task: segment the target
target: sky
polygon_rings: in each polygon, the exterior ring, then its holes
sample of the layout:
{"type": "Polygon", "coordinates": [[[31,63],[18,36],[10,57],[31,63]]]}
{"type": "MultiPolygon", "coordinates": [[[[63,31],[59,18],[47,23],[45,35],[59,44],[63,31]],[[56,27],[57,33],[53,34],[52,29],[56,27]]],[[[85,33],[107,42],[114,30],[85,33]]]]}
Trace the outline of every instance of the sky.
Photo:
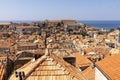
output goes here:
{"type": "Polygon", "coordinates": [[[47,20],[60,19],[68,19],[85,20],[120,20],[120,0],[0,0],[0,20],[42,20],[49,19],[47,20]]]}

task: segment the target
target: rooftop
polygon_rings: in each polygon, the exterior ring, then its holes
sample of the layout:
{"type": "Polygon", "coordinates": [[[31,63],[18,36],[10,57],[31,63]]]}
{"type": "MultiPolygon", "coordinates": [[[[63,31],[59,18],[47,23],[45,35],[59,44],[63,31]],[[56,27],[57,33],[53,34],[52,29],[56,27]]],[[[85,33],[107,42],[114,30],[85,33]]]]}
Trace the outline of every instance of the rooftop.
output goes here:
{"type": "Polygon", "coordinates": [[[10,25],[12,23],[10,22],[0,22],[0,25],[10,25]]]}
{"type": "MultiPolygon", "coordinates": [[[[30,79],[35,80],[71,80],[69,79],[76,80],[86,80],[86,79],[82,73],[76,68],[71,65],[55,55],[56,54],[51,54],[51,56],[47,57],[49,56],[43,56],[34,62],[30,62],[24,65],[24,66],[17,70],[18,71],[24,71],[25,73],[25,79],[28,80],[32,80],[30,79]]],[[[13,73],[9,80],[17,80],[19,79],[15,77],[15,73],[13,73]]]]}
{"type": "Polygon", "coordinates": [[[4,64],[0,64],[0,80],[3,80],[4,78],[4,72],[5,74],[4,66],[5,68],[4,64]]]}
{"type": "Polygon", "coordinates": [[[72,55],[76,57],[76,65],[79,67],[85,66],[89,66],[93,63],[84,56],[78,53],[75,53],[72,55]]]}
{"type": "Polygon", "coordinates": [[[37,44],[28,42],[24,42],[22,43],[18,43],[18,46],[37,46],[35,45],[37,44]]]}
{"type": "Polygon", "coordinates": [[[104,59],[96,63],[96,66],[102,71],[100,72],[104,72],[102,73],[107,75],[105,76],[107,76],[111,79],[113,80],[117,80],[120,79],[120,54],[115,54],[117,55],[114,55],[107,57],[104,59]]]}
{"type": "Polygon", "coordinates": [[[91,66],[89,67],[82,72],[87,78],[89,80],[95,80],[95,69],[92,69],[91,66]]]}
{"type": "Polygon", "coordinates": [[[40,28],[36,26],[16,26],[16,28],[26,29],[27,28],[40,28]]]}
{"type": "Polygon", "coordinates": [[[1,58],[0,56],[0,80],[3,80],[5,75],[5,66],[4,62],[6,61],[6,58],[1,57],[3,58],[1,58]]]}
{"type": "Polygon", "coordinates": [[[4,42],[2,41],[0,41],[0,48],[10,48],[12,45],[13,44],[4,40],[4,42]]]}
{"type": "Polygon", "coordinates": [[[60,20],[51,20],[51,22],[56,23],[58,23],[62,21],[60,20]]]}

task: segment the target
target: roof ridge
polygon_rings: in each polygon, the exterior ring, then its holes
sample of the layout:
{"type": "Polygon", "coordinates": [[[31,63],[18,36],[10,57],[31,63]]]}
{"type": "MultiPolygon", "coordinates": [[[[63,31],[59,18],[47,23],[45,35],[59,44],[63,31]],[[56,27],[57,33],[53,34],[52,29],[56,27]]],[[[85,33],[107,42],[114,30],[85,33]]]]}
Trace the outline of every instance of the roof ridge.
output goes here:
{"type": "Polygon", "coordinates": [[[27,74],[25,76],[23,80],[26,80],[27,76],[28,78],[29,76],[39,65],[40,64],[47,59],[47,56],[43,55],[45,56],[43,56],[37,60],[34,64],[35,66],[29,70],[27,74]]]}
{"type": "Polygon", "coordinates": [[[70,73],[72,76],[73,77],[74,77],[80,80],[82,79],[83,80],[87,80],[87,79],[83,73],[79,72],[77,68],[74,67],[70,64],[61,59],[59,59],[61,58],[57,56],[53,53],[49,55],[55,60],[58,61],[59,64],[65,64],[61,66],[65,67],[66,67],[66,68],[70,73]]]}
{"type": "MultiPolygon", "coordinates": [[[[29,76],[39,65],[40,64],[45,60],[47,59],[47,56],[43,55],[42,57],[38,59],[34,62],[32,62],[28,63],[30,62],[26,63],[30,65],[27,67],[23,67],[25,66],[27,65],[25,65],[15,71],[26,71],[25,76],[23,79],[24,80],[26,80],[27,76],[28,78],[29,76]],[[29,67],[31,68],[28,68],[29,67]]],[[[15,79],[12,78],[15,77],[15,72],[14,72],[9,79],[10,80],[19,80],[17,78],[15,79]]]]}

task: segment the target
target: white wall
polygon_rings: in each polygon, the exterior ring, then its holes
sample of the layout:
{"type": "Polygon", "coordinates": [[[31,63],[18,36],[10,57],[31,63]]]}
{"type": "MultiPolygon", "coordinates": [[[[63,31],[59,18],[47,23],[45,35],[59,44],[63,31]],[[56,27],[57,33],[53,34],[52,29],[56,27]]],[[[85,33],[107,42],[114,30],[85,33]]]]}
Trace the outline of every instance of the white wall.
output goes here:
{"type": "Polygon", "coordinates": [[[116,37],[115,35],[116,41],[116,45],[119,46],[120,46],[120,31],[118,29],[116,32],[116,37]]]}
{"type": "Polygon", "coordinates": [[[98,68],[95,68],[95,80],[108,80],[101,72],[98,68]]]}

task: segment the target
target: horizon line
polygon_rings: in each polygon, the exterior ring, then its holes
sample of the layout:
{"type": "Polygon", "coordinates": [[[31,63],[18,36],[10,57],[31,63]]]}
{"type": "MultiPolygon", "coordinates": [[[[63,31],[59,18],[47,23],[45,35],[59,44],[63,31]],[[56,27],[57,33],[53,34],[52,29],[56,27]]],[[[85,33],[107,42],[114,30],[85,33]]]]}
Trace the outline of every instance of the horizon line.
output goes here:
{"type": "Polygon", "coordinates": [[[83,19],[85,20],[81,19],[46,19],[42,20],[44,19],[39,20],[35,19],[37,20],[29,20],[31,19],[27,20],[28,19],[24,20],[25,19],[21,20],[23,19],[19,20],[0,20],[0,22],[4,22],[8,21],[6,22],[19,21],[38,21],[51,20],[70,20],[83,21],[120,21],[120,20],[115,19],[117,20],[112,19],[114,20],[109,20],[105,19],[107,20],[102,19],[104,20],[100,19],[101,20],[97,19],[93,20],[95,19],[91,20],[93,19],[89,20],[83,19]]]}

